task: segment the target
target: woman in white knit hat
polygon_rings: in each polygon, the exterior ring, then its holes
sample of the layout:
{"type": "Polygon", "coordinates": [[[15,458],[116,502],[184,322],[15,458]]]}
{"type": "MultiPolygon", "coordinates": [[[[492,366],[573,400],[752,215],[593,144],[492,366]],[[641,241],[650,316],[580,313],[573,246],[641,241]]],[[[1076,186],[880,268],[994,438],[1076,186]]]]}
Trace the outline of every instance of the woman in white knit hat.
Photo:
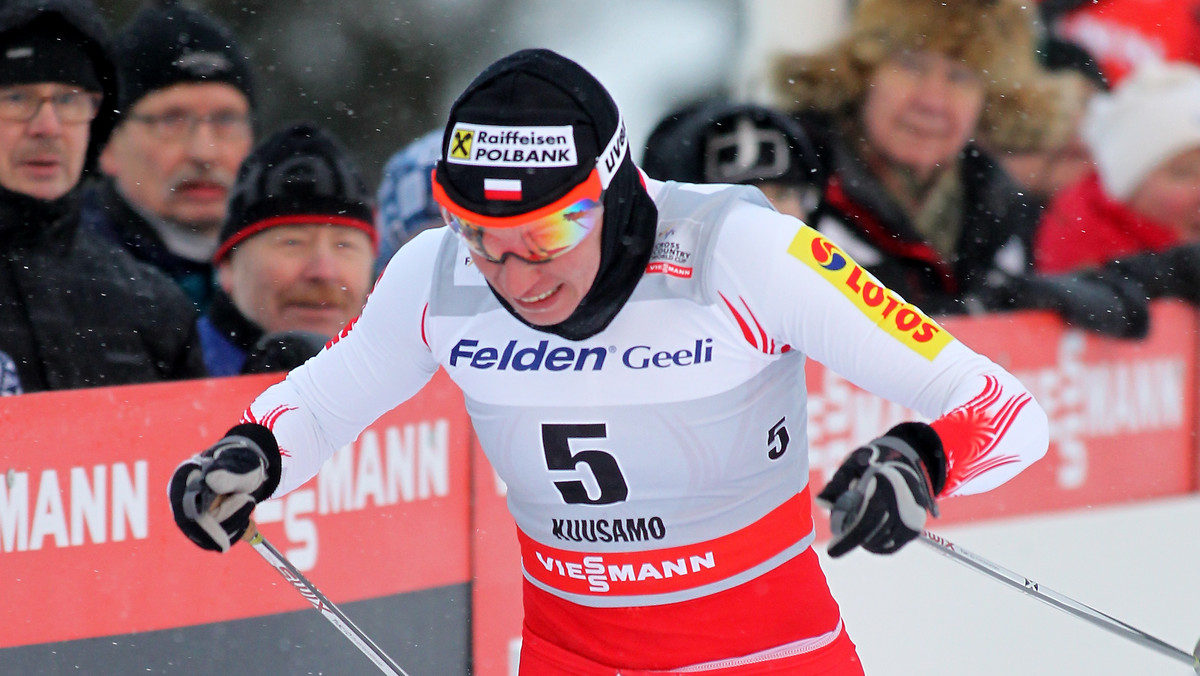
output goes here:
{"type": "Polygon", "coordinates": [[[1095,159],[1096,170],[1057,196],[1048,207],[1036,236],[1035,259],[1039,271],[1062,272],[1100,265],[1141,252],[1165,253],[1182,244],[1200,240],[1200,68],[1190,64],[1153,62],[1139,67],[1110,94],[1095,96],[1084,121],[1083,136],[1095,159]]]}

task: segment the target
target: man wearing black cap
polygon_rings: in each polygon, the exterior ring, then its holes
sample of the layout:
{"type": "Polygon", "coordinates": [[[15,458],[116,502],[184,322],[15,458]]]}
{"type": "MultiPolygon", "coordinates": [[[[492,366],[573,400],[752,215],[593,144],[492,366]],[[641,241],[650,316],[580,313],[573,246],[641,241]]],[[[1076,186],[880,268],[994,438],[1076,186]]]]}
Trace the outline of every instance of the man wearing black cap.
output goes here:
{"type": "Polygon", "coordinates": [[[16,0],[0,5],[0,350],[12,358],[17,382],[6,375],[5,389],[28,392],[203,376],[204,372],[195,338],[195,312],[186,298],[163,274],[139,263],[121,249],[79,227],[79,182],[92,166],[115,120],[116,78],[101,17],[87,0],[16,0]]]}
{"type": "Polygon", "coordinates": [[[547,50],[524,50],[485,68],[451,107],[433,188],[449,227],[422,232],[396,253],[357,321],[323,351],[255,400],[220,445],[183,462],[170,483],[175,522],[196,545],[222,552],[243,535],[256,502],[297,488],[376,417],[416,393],[440,366],[459,384],[482,448],[507,486],[508,505],[518,527],[525,583],[521,674],[596,675],[665,671],[745,676],[768,673],[863,674],[814,552],[804,384],[805,357],[812,357],[863,386],[918,411],[933,423],[904,422],[851,454],[816,498],[831,510],[833,557],[857,547],[890,554],[918,535],[939,497],[985,491],[1009,479],[1046,452],[1047,417],[1015,377],[958,342],[924,313],[883,287],[828,240],[797,220],[777,212],[752,187],[658,183],[633,165],[620,112],[602,85],[579,65],[547,50]]]}
{"type": "Polygon", "coordinates": [[[101,168],[108,177],[86,201],[86,225],[131,251],[138,258],[160,268],[180,284],[199,309],[205,309],[212,295],[212,269],[210,261],[224,217],[229,191],[238,167],[253,144],[251,117],[254,101],[248,62],[229,29],[210,16],[174,2],[155,2],[140,10],[115,38],[115,51],[120,74],[119,123],[101,157],[101,168]]]}
{"type": "Polygon", "coordinates": [[[340,144],[331,134],[310,124],[296,124],[272,135],[252,151],[240,168],[214,260],[218,271],[219,291],[199,324],[206,364],[211,375],[218,376],[265,370],[289,370],[314,354],[360,312],[372,280],[376,237],[371,200],[365,181],[340,144]]]}

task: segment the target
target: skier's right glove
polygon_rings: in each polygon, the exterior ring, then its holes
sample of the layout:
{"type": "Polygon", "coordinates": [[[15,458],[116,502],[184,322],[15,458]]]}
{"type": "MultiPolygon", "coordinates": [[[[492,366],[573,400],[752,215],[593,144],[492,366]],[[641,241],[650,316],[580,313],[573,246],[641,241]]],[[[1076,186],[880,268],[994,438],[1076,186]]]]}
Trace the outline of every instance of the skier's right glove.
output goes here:
{"type": "Polygon", "coordinates": [[[885,434],[851,453],[817,497],[819,503],[830,510],[830,523],[833,536],[827,553],[837,558],[858,546],[874,553],[892,553],[919,535],[924,528],[927,512],[938,515],[935,499],[945,485],[947,466],[943,447],[937,432],[926,423],[906,422],[895,426],[885,434]]]}
{"type": "Polygon", "coordinates": [[[246,423],[235,426],[216,444],[181,464],[171,478],[168,493],[176,524],[187,537],[204,549],[225,552],[243,535],[249,526],[250,516],[257,503],[270,497],[279,484],[281,473],[281,461],[279,447],[271,431],[260,424],[246,423]]]}

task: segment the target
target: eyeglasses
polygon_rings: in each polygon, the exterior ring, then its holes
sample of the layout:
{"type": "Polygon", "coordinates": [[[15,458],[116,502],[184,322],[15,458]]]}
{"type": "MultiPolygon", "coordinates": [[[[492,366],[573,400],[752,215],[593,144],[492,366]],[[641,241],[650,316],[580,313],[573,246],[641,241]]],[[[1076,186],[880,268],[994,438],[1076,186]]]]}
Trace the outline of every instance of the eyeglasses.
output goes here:
{"type": "Polygon", "coordinates": [[[220,140],[239,140],[249,137],[251,128],[250,118],[249,114],[227,111],[223,111],[201,116],[182,111],[170,111],[156,115],[130,114],[127,119],[146,125],[151,134],[164,141],[180,141],[190,137],[201,123],[209,126],[214,137],[220,140]]]}
{"type": "Polygon", "coordinates": [[[555,259],[579,245],[603,220],[602,190],[597,172],[593,170],[588,179],[551,205],[517,217],[496,218],[471,213],[454,204],[446,195],[435,179],[433,183],[435,200],[440,203],[443,218],[455,233],[462,237],[472,254],[494,263],[501,263],[510,254],[531,263],[542,263],[555,259]]]}
{"type": "Polygon", "coordinates": [[[78,90],[70,90],[47,95],[39,93],[35,87],[11,87],[0,89],[0,119],[15,122],[29,122],[35,118],[45,103],[50,104],[60,122],[66,124],[77,124],[90,122],[98,115],[102,94],[78,90]]]}

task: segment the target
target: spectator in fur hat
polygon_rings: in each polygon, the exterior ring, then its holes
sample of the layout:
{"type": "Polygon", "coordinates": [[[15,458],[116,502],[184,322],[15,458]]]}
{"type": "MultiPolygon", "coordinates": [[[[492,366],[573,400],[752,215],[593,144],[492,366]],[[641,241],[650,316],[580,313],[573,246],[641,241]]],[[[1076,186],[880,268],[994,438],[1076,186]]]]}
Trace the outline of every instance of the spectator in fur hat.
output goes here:
{"type": "Polygon", "coordinates": [[[85,225],[173,277],[202,312],[213,294],[211,259],[224,217],[230,189],[239,165],[253,145],[252,118],[254,95],[248,61],[230,30],[213,17],[181,4],[160,1],[147,4],[116,36],[115,47],[121,82],[119,105],[122,116],[100,160],[107,179],[88,195],[85,207],[85,225]]]}
{"type": "Polygon", "coordinates": [[[1145,333],[1145,306],[1117,280],[1032,278],[1032,239],[1040,210],[977,142],[1000,130],[1014,136],[1013,125],[1033,143],[1070,134],[1072,122],[1052,81],[1036,63],[1033,12],[1018,0],[864,0],[857,5],[848,34],[822,53],[781,56],[776,68],[780,105],[800,117],[831,170],[822,217],[814,225],[889,287],[928,311],[941,314],[1028,307],[1057,310],[1070,322],[1119,336],[1145,333]]]}
{"type": "Polygon", "coordinates": [[[27,392],[178,379],[205,375],[195,339],[195,312],[185,296],[161,273],[137,262],[127,252],[80,228],[79,186],[111,130],[116,113],[117,80],[101,15],[88,0],[11,0],[0,5],[0,350],[12,360],[3,360],[2,390],[27,392]]]}
{"type": "Polygon", "coordinates": [[[228,375],[266,370],[287,370],[302,363],[357,316],[370,288],[377,245],[371,198],[363,178],[337,139],[320,128],[303,122],[281,130],[257,146],[241,165],[214,259],[220,289],[199,325],[207,367],[212,375],[228,375]]]}

